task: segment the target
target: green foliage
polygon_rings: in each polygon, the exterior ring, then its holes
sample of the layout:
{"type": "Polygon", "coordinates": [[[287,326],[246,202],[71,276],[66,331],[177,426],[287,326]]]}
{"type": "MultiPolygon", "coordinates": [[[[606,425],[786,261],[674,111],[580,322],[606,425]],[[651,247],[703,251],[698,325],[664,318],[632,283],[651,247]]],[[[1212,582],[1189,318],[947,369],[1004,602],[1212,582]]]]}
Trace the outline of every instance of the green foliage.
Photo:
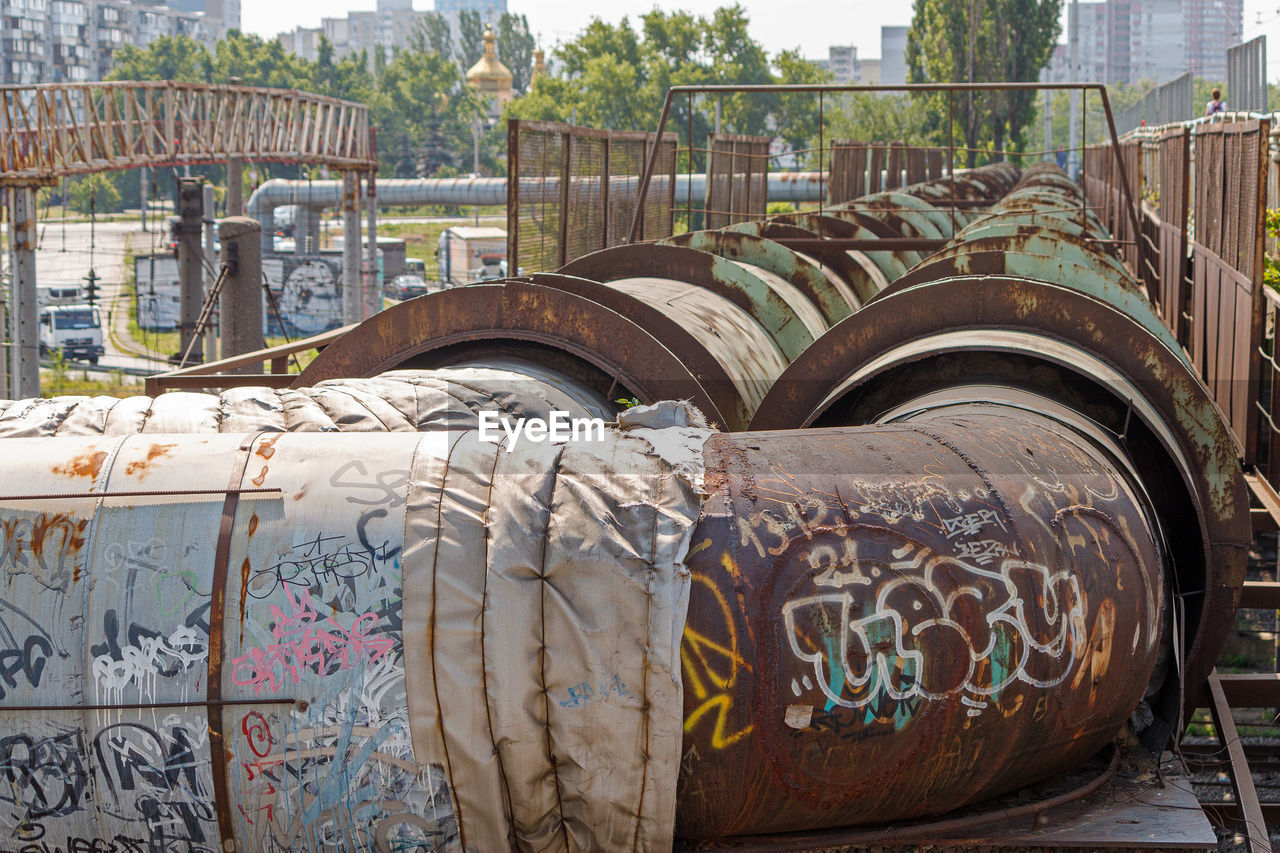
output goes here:
{"type": "Polygon", "coordinates": [[[767,216],[772,216],[795,212],[796,208],[794,204],[790,202],[776,201],[768,202],[766,212],[767,216]]]}
{"type": "Polygon", "coordinates": [[[527,92],[531,79],[533,68],[533,55],[536,45],[535,39],[530,32],[527,18],[523,15],[503,13],[497,25],[496,34],[496,46],[498,57],[513,74],[513,89],[520,94],[527,92]]]}
{"type": "Polygon", "coordinates": [[[69,206],[77,212],[83,214],[112,212],[119,209],[121,199],[120,194],[111,178],[103,173],[94,173],[72,181],[69,193],[69,206]]]}
{"type": "MultiPolygon", "coordinates": [[[[1267,254],[1264,258],[1264,265],[1263,280],[1265,285],[1280,290],[1280,261],[1267,254]]],[[[1268,235],[1275,237],[1280,237],[1280,209],[1268,209],[1265,214],[1265,225],[1268,235]]]]}
{"type": "Polygon", "coordinates": [[[455,48],[458,59],[464,71],[474,65],[483,54],[483,36],[487,22],[482,20],[478,11],[464,9],[459,12],[458,19],[458,38],[455,48]]]}
{"type": "MultiPolygon", "coordinates": [[[[915,0],[913,17],[908,36],[906,56],[909,82],[1008,82],[1036,80],[1050,56],[1060,30],[1061,0],[915,0]]],[[[936,141],[944,141],[949,104],[954,118],[954,132],[967,146],[967,166],[976,165],[979,144],[998,152],[1022,146],[1024,129],[1034,116],[1034,91],[991,90],[956,94],[938,93],[917,96],[926,118],[926,130],[936,141]]]]}
{"type": "MultiPolygon", "coordinates": [[[[669,87],[677,85],[740,83],[816,83],[828,80],[830,76],[792,50],[771,57],[748,33],[749,20],[743,7],[735,4],[718,9],[709,16],[696,16],[688,12],[656,9],[639,17],[638,27],[625,17],[617,25],[594,18],[575,39],[559,46],[555,52],[557,74],[535,80],[526,94],[507,105],[506,118],[566,121],[609,129],[652,129],[669,87]]],[[[695,96],[692,106],[684,96],[674,99],[668,127],[682,138],[702,140],[713,127],[718,103],[723,133],[781,136],[798,149],[815,145],[818,132],[817,98],[807,95],[737,95],[695,96]]],[[[701,168],[702,155],[698,153],[692,168],[701,168]]]]}

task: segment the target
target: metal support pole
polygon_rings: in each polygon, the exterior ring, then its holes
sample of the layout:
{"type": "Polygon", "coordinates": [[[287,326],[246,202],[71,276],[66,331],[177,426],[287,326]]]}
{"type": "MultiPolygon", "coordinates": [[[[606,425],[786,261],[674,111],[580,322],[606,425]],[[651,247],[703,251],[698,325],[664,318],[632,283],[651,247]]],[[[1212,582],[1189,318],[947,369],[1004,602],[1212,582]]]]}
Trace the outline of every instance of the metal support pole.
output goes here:
{"type": "MultiPolygon", "coordinates": [[[[14,396],[10,384],[11,348],[10,324],[4,321],[0,326],[0,391],[7,396],[14,396]]],[[[11,282],[9,290],[0,290],[0,314],[7,317],[10,309],[14,307],[15,298],[11,282]]],[[[8,191],[0,187],[0,220],[8,220],[8,191]]],[[[3,252],[3,235],[0,233],[0,258],[3,252]]],[[[65,190],[63,194],[64,200],[66,195],[65,190]]],[[[0,267],[7,265],[0,263],[0,267]]]]}
{"type": "Polygon", "coordinates": [[[179,178],[178,243],[180,335],[179,354],[187,353],[204,300],[203,286],[201,237],[203,214],[203,195],[202,178],[179,178]]]}
{"type": "MultiPolygon", "coordinates": [[[[206,215],[203,221],[203,256],[202,271],[204,275],[203,295],[206,301],[215,282],[218,257],[215,246],[216,242],[215,220],[211,217],[215,207],[214,188],[211,184],[204,184],[203,189],[203,209],[206,215]]],[[[218,325],[216,309],[204,331],[204,357],[206,362],[211,362],[217,359],[217,345],[218,325]]]]}
{"type": "Polygon", "coordinates": [[[367,190],[365,196],[367,203],[367,274],[365,278],[365,286],[364,316],[368,317],[378,312],[382,303],[378,271],[377,218],[376,173],[371,171],[367,177],[367,190]]]}
{"type": "MultiPolygon", "coordinates": [[[[218,222],[222,263],[229,267],[219,299],[222,336],[222,357],[228,358],[264,348],[263,283],[260,224],[252,217],[228,217],[218,222]]],[[[257,373],[261,371],[260,365],[252,364],[230,369],[229,373],[257,373]]]]}
{"type": "Polygon", "coordinates": [[[243,158],[239,156],[232,156],[228,158],[227,168],[226,211],[228,216],[243,216],[243,158]]]}
{"type": "MultiPolygon", "coordinates": [[[[1069,114],[1068,163],[1066,171],[1073,180],[1077,180],[1080,164],[1078,146],[1081,142],[1080,136],[1081,132],[1077,121],[1080,92],[1073,88],[1070,92],[1069,114]]],[[[1079,79],[1079,9],[1078,0],[1072,0],[1069,12],[1069,76],[1072,81],[1079,79]]]]}
{"type": "Polygon", "coordinates": [[[10,189],[10,222],[11,280],[10,286],[11,398],[18,399],[40,396],[39,362],[39,334],[35,259],[36,229],[35,215],[36,211],[35,187],[21,186],[10,189]]]}
{"type": "Polygon", "coordinates": [[[361,234],[358,202],[359,194],[359,173],[351,171],[343,173],[343,273],[342,277],[343,295],[343,324],[356,323],[363,319],[361,292],[361,234]]]}
{"type": "MultiPolygon", "coordinates": [[[[147,218],[149,199],[149,169],[144,166],[139,169],[140,179],[140,190],[141,228],[144,233],[148,230],[147,223],[147,218]]],[[[64,192],[62,201],[65,218],[66,201],[66,193],[64,192]]],[[[64,191],[66,183],[64,178],[64,191]]]]}

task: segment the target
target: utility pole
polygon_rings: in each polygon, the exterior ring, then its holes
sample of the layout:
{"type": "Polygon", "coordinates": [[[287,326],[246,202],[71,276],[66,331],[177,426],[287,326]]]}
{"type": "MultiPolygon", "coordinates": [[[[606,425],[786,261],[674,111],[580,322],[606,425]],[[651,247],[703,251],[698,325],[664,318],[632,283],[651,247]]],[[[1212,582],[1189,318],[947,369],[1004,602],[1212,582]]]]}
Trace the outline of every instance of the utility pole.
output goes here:
{"type": "Polygon", "coordinates": [[[365,278],[364,305],[364,317],[370,317],[381,309],[382,295],[378,280],[377,210],[376,189],[376,172],[370,171],[366,179],[367,219],[367,260],[368,274],[365,278]]]}
{"type": "Polygon", "coordinates": [[[364,319],[361,288],[361,229],[359,212],[360,179],[358,171],[345,171],[343,175],[343,259],[342,288],[343,324],[357,323],[364,319]]]}
{"type": "Polygon", "coordinates": [[[10,343],[11,347],[10,396],[15,399],[39,396],[39,337],[35,257],[36,233],[36,188],[31,186],[16,186],[9,189],[9,236],[11,256],[10,265],[10,343]]]}
{"type": "MultiPolygon", "coordinates": [[[[1077,179],[1079,168],[1079,155],[1078,148],[1080,144],[1079,111],[1080,91],[1073,88],[1070,92],[1069,113],[1068,165],[1067,172],[1073,180],[1077,179]]],[[[1078,0],[1072,0],[1069,10],[1069,63],[1071,82],[1079,82],[1079,7],[1078,0]]]]}
{"type": "MultiPolygon", "coordinates": [[[[1044,121],[1043,125],[1044,143],[1042,147],[1044,152],[1043,159],[1051,161],[1055,159],[1053,151],[1052,134],[1053,120],[1052,116],[1053,104],[1053,91],[1045,88],[1041,93],[1044,100],[1044,121]]],[[[1048,82],[1049,73],[1047,68],[1041,70],[1040,75],[1041,82],[1048,82]]]]}
{"type": "MultiPolygon", "coordinates": [[[[208,299],[215,280],[218,259],[215,247],[216,239],[215,222],[212,216],[215,208],[215,192],[212,184],[205,184],[202,188],[202,198],[204,215],[203,222],[203,254],[202,271],[204,275],[204,300],[208,299]]],[[[204,357],[206,363],[217,360],[218,314],[213,313],[203,335],[204,357]]]]}
{"type": "Polygon", "coordinates": [[[204,300],[202,268],[203,253],[200,246],[203,221],[203,199],[202,178],[179,178],[178,217],[178,242],[180,334],[179,355],[188,352],[204,300]]]}

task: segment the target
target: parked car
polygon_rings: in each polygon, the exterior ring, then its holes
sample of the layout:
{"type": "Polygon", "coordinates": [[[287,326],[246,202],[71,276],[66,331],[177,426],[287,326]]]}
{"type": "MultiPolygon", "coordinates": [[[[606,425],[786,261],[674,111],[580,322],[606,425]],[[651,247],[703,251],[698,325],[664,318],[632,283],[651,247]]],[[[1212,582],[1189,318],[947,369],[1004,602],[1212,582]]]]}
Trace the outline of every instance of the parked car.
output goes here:
{"type": "Polygon", "coordinates": [[[385,295],[393,299],[402,300],[426,294],[432,289],[428,283],[422,276],[413,274],[403,274],[395,277],[385,288],[385,295]]]}

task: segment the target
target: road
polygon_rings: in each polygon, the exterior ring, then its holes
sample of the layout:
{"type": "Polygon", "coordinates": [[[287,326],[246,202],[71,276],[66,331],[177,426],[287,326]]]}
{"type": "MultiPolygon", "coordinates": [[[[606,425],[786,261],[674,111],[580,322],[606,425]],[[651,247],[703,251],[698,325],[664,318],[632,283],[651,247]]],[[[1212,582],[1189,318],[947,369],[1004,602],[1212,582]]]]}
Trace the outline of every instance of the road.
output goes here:
{"type": "MultiPolygon", "coordinates": [[[[83,288],[91,266],[98,276],[98,303],[102,311],[104,325],[114,329],[114,335],[109,335],[104,327],[104,345],[106,352],[96,369],[89,368],[90,373],[108,373],[114,369],[159,371],[168,368],[162,359],[142,358],[117,346],[116,341],[131,343],[128,333],[127,306],[124,291],[126,253],[131,246],[140,253],[151,251],[155,231],[143,233],[139,222],[100,222],[93,226],[87,223],[62,223],[56,221],[41,223],[36,256],[37,285],[77,284],[83,288]]],[[[84,367],[77,361],[76,370],[84,367]]]]}

